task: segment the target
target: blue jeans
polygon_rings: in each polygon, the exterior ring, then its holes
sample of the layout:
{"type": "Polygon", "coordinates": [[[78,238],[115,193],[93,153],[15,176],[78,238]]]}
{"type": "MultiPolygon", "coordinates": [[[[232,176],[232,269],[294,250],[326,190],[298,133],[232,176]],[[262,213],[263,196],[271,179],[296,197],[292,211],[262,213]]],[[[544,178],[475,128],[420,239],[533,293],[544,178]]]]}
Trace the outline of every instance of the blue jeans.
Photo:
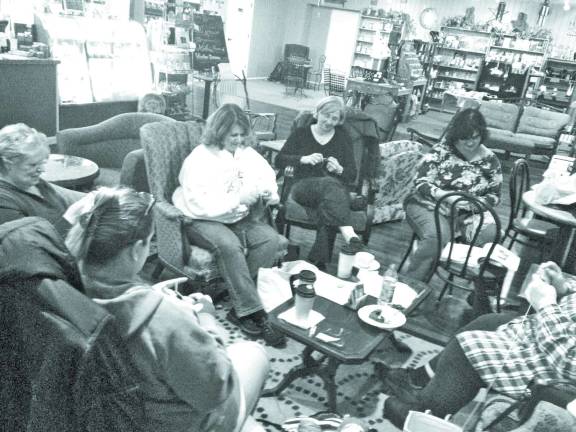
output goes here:
{"type": "MultiPolygon", "coordinates": [[[[405,204],[406,218],[418,238],[418,247],[413,253],[410,258],[410,263],[405,274],[414,279],[425,281],[428,279],[437,254],[437,233],[434,216],[434,210],[430,209],[416,201],[410,200],[405,204]]],[[[495,224],[490,224],[482,229],[476,242],[476,246],[481,246],[489,241],[493,241],[495,234],[495,224]]],[[[441,215],[439,220],[442,227],[440,232],[449,234],[449,222],[446,216],[441,215]]],[[[447,243],[449,239],[444,239],[443,245],[447,243]]]]}
{"type": "Polygon", "coordinates": [[[297,203],[308,209],[312,209],[317,216],[318,221],[316,238],[308,257],[310,261],[317,263],[326,263],[330,261],[331,253],[335,237],[334,227],[352,225],[350,205],[350,197],[348,189],[339,179],[330,176],[305,178],[297,181],[292,188],[291,192],[294,199],[297,203]]]}
{"type": "Polygon", "coordinates": [[[233,224],[225,224],[213,221],[197,220],[186,226],[186,232],[189,240],[196,245],[208,250],[215,255],[220,272],[227,285],[235,312],[240,317],[246,316],[263,309],[257,291],[255,282],[259,267],[272,267],[277,259],[278,253],[283,242],[283,237],[277,233],[273,227],[259,220],[254,219],[250,215],[233,224]]]}

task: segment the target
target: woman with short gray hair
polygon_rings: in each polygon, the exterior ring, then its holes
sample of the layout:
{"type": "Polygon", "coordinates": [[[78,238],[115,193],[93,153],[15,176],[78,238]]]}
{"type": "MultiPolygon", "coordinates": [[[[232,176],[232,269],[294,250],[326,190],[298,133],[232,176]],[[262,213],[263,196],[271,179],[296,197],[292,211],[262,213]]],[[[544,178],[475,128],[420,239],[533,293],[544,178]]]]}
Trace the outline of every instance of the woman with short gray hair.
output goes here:
{"type": "Polygon", "coordinates": [[[49,146],[45,135],[22,123],[5,126],[0,131],[0,224],[6,222],[28,216],[39,216],[48,220],[63,234],[68,230],[69,225],[62,217],[69,205],[81,198],[85,194],[56,186],[43,180],[41,176],[45,170],[45,166],[50,153],[49,146]]]}

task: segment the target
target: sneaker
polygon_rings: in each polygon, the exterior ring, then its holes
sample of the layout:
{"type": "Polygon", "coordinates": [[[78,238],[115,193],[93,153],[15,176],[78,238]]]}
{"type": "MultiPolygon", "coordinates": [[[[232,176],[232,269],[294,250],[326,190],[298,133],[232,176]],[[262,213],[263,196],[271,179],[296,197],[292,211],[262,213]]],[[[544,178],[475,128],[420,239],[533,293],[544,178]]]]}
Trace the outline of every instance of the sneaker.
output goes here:
{"type": "Polygon", "coordinates": [[[239,327],[242,332],[251,338],[257,338],[262,336],[262,330],[260,325],[256,322],[249,316],[245,317],[238,317],[232,308],[228,313],[226,317],[228,321],[239,327]]]}
{"type": "Polygon", "coordinates": [[[265,340],[266,344],[277,348],[282,348],[286,346],[286,337],[281,333],[277,330],[272,327],[267,318],[259,320],[258,324],[261,330],[261,337],[265,340]]]}

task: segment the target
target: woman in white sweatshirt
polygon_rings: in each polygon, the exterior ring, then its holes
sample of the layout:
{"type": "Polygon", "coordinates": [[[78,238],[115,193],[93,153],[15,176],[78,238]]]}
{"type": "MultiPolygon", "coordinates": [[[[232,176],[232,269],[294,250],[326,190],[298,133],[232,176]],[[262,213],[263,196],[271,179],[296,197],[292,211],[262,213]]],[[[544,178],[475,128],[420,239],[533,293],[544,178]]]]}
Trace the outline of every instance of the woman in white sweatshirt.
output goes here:
{"type": "Polygon", "coordinates": [[[173,194],[173,204],[196,222],[186,225],[188,238],[193,243],[212,252],[216,257],[220,271],[227,284],[234,307],[227,316],[229,320],[240,327],[243,332],[252,337],[262,337],[269,345],[278,346],[285,344],[285,338],[270,326],[256,290],[255,280],[259,267],[272,267],[281,250],[285,249],[287,240],[276,232],[262,217],[264,206],[279,202],[274,170],[251,146],[255,141],[247,115],[236,104],[224,104],[208,118],[201,145],[197,146],[184,161],[179,176],[180,185],[173,194]]]}

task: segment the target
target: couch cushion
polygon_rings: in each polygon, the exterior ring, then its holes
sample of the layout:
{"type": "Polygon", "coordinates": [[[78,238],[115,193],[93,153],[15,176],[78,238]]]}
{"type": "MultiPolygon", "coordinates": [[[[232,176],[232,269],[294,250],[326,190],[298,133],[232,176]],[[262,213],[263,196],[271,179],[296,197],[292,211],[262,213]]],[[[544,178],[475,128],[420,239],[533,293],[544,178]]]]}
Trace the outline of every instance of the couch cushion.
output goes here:
{"type": "Polygon", "coordinates": [[[546,149],[552,149],[555,147],[556,139],[554,138],[529,134],[517,133],[515,135],[516,139],[529,143],[532,147],[546,149]]]}
{"type": "Polygon", "coordinates": [[[563,127],[569,122],[570,118],[568,114],[549,111],[533,107],[525,107],[516,132],[524,134],[535,135],[545,137],[556,138],[563,127]]]}
{"type": "Polygon", "coordinates": [[[516,125],[520,111],[520,107],[514,104],[493,102],[487,101],[489,102],[482,102],[479,111],[482,113],[486,120],[488,127],[511,131],[511,132],[515,131],[516,125]]]}

